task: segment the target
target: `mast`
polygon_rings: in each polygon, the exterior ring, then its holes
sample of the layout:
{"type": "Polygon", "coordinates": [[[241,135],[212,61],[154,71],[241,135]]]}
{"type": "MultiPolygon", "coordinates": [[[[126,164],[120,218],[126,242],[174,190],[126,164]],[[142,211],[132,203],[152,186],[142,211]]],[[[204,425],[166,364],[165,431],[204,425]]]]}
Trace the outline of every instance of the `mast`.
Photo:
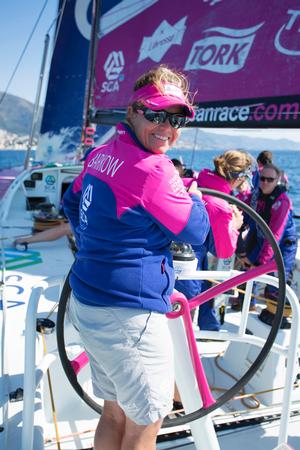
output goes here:
{"type": "Polygon", "coordinates": [[[47,57],[49,45],[50,37],[48,33],[45,36],[43,56],[40,71],[38,87],[36,96],[34,106],[32,119],[30,135],[27,147],[27,151],[24,164],[24,169],[28,169],[29,165],[30,158],[30,154],[36,129],[37,121],[38,121],[39,105],[44,76],[45,72],[45,68],[47,57]]]}
{"type": "Polygon", "coordinates": [[[92,22],[90,42],[89,53],[88,57],[87,78],[85,94],[85,98],[83,114],[82,137],[81,147],[84,154],[87,147],[88,147],[94,144],[93,135],[95,130],[91,125],[90,119],[91,115],[92,100],[93,92],[93,84],[98,40],[98,35],[100,19],[101,0],[93,0],[92,18],[92,22]]]}

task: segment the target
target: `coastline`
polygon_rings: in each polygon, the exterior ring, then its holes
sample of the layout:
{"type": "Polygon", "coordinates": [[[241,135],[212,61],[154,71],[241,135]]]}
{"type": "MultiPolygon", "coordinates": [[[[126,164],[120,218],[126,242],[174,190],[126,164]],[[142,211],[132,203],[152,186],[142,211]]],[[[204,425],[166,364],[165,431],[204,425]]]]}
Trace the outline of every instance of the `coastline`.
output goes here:
{"type": "MultiPolygon", "coordinates": [[[[26,152],[27,150],[26,148],[22,147],[15,147],[13,148],[0,148],[0,152],[3,151],[22,151],[26,152]]],[[[33,150],[35,150],[34,148],[33,150]]]]}

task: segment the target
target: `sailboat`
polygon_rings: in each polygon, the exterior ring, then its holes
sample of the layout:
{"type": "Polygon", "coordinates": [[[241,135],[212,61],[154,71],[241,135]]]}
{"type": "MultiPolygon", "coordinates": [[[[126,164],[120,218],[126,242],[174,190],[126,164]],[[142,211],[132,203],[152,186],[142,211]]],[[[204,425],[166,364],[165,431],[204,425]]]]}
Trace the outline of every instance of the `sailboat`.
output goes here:
{"type": "MultiPolygon", "coordinates": [[[[98,144],[96,126],[112,126],[124,116],[133,80],[151,66],[162,62],[180,67],[188,74],[198,107],[195,119],[189,126],[298,127],[300,96],[296,80],[300,49],[296,39],[300,14],[291,0],[262,2],[253,0],[250,11],[247,0],[190,0],[188,5],[173,0],[172,7],[163,0],[82,2],[60,2],[62,14],[59,19],[37,158],[48,164],[28,168],[13,181],[2,198],[0,210],[2,255],[1,260],[2,271],[0,325],[0,448],[12,450],[91,449],[102,403],[92,395],[89,365],[78,334],[68,319],[67,306],[70,293],[68,273],[74,259],[72,241],[65,236],[55,241],[15,248],[13,241],[19,235],[29,233],[39,223],[48,224],[59,218],[59,207],[63,193],[83,167],[74,157],[81,138],[84,146],[98,144]],[[57,62],[69,56],[73,58],[78,49],[83,69],[89,66],[89,74],[75,77],[57,76],[57,62]],[[288,67],[290,76],[282,76],[282,67],[288,67]],[[67,40],[61,38],[67,29],[67,40]],[[92,12],[92,23],[87,20],[92,12]]],[[[208,279],[216,281],[213,287],[193,300],[188,307],[180,294],[173,297],[174,311],[170,315],[170,326],[175,348],[176,380],[185,410],[170,412],[158,436],[157,449],[201,450],[254,449],[300,449],[300,412],[299,367],[300,322],[299,291],[285,285],[282,261],[276,241],[262,220],[255,216],[274,249],[275,261],[246,273],[231,269],[200,272],[188,260],[174,266],[181,279],[208,279]],[[259,321],[257,312],[248,311],[254,281],[279,287],[279,299],[272,327],[259,321]],[[219,332],[201,331],[191,322],[189,308],[195,308],[202,302],[222,295],[226,319],[219,332]],[[232,312],[225,301],[241,283],[246,283],[242,312],[232,312]],[[286,296],[291,305],[291,329],[279,329],[286,296]],[[268,275],[276,269],[278,277],[268,275]]],[[[229,198],[239,207],[253,213],[239,201],[229,198]]],[[[64,69],[70,66],[65,59],[64,69]]],[[[300,278],[296,268],[296,282],[300,278]]]]}

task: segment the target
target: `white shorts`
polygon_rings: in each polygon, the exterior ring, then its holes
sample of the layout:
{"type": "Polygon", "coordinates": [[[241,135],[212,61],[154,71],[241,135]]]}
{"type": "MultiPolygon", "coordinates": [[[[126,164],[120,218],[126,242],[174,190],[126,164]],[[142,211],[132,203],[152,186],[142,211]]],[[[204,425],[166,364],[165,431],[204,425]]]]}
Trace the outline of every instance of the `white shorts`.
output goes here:
{"type": "Polygon", "coordinates": [[[71,296],[69,310],[70,317],[74,325],[78,330],[90,362],[94,395],[105,400],[117,401],[127,416],[136,423],[140,425],[147,425],[165,417],[172,409],[174,386],[173,347],[166,316],[155,312],[139,309],[116,307],[96,307],[83,304],[71,296]]]}

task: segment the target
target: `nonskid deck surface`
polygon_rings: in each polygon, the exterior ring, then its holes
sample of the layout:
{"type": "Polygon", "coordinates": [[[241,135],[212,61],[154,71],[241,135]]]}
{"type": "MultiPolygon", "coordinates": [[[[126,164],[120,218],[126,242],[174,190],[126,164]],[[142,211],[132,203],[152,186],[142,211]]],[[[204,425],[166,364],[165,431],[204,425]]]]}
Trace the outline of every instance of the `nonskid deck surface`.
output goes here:
{"type": "MultiPolygon", "coordinates": [[[[272,450],[276,448],[278,436],[279,426],[278,416],[272,419],[270,414],[269,419],[261,423],[257,421],[249,419],[246,425],[239,423],[224,425],[220,431],[220,427],[216,426],[217,435],[221,450],[238,450],[242,449],[247,450],[272,450]]],[[[87,418],[84,420],[58,423],[61,449],[69,450],[74,449],[86,449],[92,447],[93,435],[97,422],[97,418],[91,419],[87,418]]],[[[187,426],[183,427],[177,427],[160,432],[157,445],[157,450],[172,449],[176,449],[181,450],[185,449],[192,450],[196,449],[191,435],[187,426]]],[[[300,415],[291,418],[290,422],[289,437],[289,445],[296,450],[300,447],[300,415]]],[[[46,438],[45,449],[50,450],[57,449],[57,446],[53,424],[48,424],[46,431],[46,438]]]]}
{"type": "MultiPolygon", "coordinates": [[[[220,448],[220,450],[274,450],[277,445],[279,426],[278,420],[274,420],[245,426],[228,427],[228,429],[220,431],[216,430],[220,448]]],[[[85,449],[92,448],[95,421],[86,421],[84,431],[81,433],[77,431],[76,424],[73,424],[73,431],[70,432],[68,437],[66,424],[58,424],[61,436],[60,445],[62,450],[80,449],[85,449]],[[62,433],[65,428],[66,434],[62,433]]],[[[158,438],[157,450],[169,450],[173,449],[182,450],[197,450],[190,433],[185,433],[181,430],[177,430],[158,438]]],[[[299,416],[291,419],[288,444],[295,450],[300,448],[300,434],[299,432],[300,422],[299,416]]],[[[54,427],[51,435],[51,441],[45,442],[45,450],[57,450],[57,444],[55,438],[54,427]]],[[[207,449],[204,444],[203,450],[207,449]]]]}

